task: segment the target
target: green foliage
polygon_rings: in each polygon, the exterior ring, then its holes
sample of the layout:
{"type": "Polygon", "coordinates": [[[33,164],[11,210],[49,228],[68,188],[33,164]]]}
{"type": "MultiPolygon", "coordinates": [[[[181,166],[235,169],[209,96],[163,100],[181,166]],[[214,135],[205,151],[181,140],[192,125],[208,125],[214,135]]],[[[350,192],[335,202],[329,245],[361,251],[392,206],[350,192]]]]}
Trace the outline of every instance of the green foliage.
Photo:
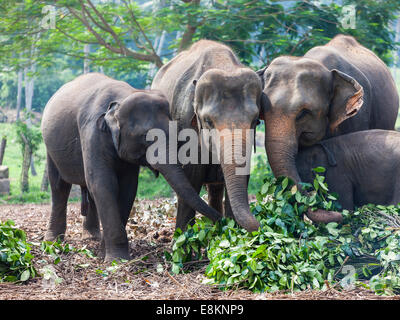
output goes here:
{"type": "Polygon", "coordinates": [[[253,195],[257,194],[263,185],[264,184],[263,179],[264,181],[265,176],[269,174],[272,175],[272,171],[269,164],[267,159],[265,149],[260,147],[261,151],[253,156],[251,160],[252,167],[248,186],[248,192],[253,195]]]}
{"type": "Polygon", "coordinates": [[[62,255],[66,255],[70,253],[78,253],[83,254],[87,257],[91,258],[95,257],[93,253],[88,249],[87,250],[86,246],[82,248],[76,248],[71,245],[67,243],[63,243],[62,241],[58,240],[53,242],[49,241],[42,241],[40,245],[40,248],[42,252],[46,254],[51,256],[54,264],[58,264],[62,259],[62,255]]]}
{"type": "MultiPolygon", "coordinates": [[[[25,122],[20,121],[16,121],[15,125],[16,127],[16,134],[17,132],[16,138],[17,142],[21,147],[21,151],[22,155],[24,154],[25,146],[26,142],[27,142],[32,153],[34,155],[37,151],[41,142],[42,142],[42,137],[41,132],[39,127],[35,126],[28,127],[27,123],[25,122]]],[[[28,118],[29,117],[29,113],[27,113],[28,118]]]]}
{"type": "Polygon", "coordinates": [[[37,273],[32,263],[33,256],[31,253],[31,245],[26,240],[26,236],[23,230],[14,227],[14,222],[10,220],[4,222],[0,222],[0,282],[5,282],[26,281],[30,278],[34,278],[37,273]]]}
{"type": "Polygon", "coordinates": [[[204,38],[223,42],[232,46],[243,61],[249,64],[267,64],[275,57],[282,54],[299,55],[316,45],[320,45],[339,33],[351,34],[357,37],[359,41],[378,54],[386,63],[391,60],[390,52],[394,46],[394,37],[389,24],[395,20],[400,5],[397,0],[376,1],[372,0],[344,0],[342,5],[355,5],[357,10],[356,29],[345,29],[341,23],[343,16],[343,6],[334,1],[324,1],[320,6],[314,1],[251,1],[245,0],[223,1],[190,1],[189,3],[179,0],[164,2],[154,2],[149,6],[143,6],[133,1],[64,1],[50,2],[45,0],[35,1],[14,1],[5,2],[0,8],[0,13],[3,18],[0,24],[0,32],[3,36],[0,40],[0,58],[15,69],[30,64],[31,54],[40,68],[48,68],[54,64],[55,57],[65,55],[81,61],[84,57],[83,46],[90,43],[91,49],[87,56],[92,64],[116,70],[131,70],[145,72],[149,71],[149,63],[158,63],[166,58],[171,58],[177,50],[189,46],[193,41],[204,38]],[[54,6],[55,24],[54,28],[43,28],[42,22],[46,21],[46,15],[42,11],[45,6],[50,4],[54,6]],[[169,48],[161,53],[157,52],[156,40],[164,31],[167,32],[169,48]],[[176,37],[179,32],[182,36],[176,37]]]}
{"type": "Polygon", "coordinates": [[[340,232],[338,239],[342,244],[343,250],[347,251],[350,258],[348,264],[354,266],[359,279],[369,279],[369,285],[362,284],[380,294],[399,294],[400,290],[400,205],[393,206],[367,205],[355,211],[347,221],[347,228],[340,232]],[[345,243],[346,238],[352,240],[345,243]]]}
{"type": "Polygon", "coordinates": [[[347,210],[343,210],[344,222],[340,228],[336,222],[318,226],[305,221],[301,216],[310,208],[319,208],[336,211],[339,207],[334,196],[329,194],[324,178],[317,174],[323,172],[324,168],[316,168],[316,176],[313,186],[305,185],[310,195],[303,195],[289,179],[282,177],[278,179],[268,177],[251,208],[261,226],[258,231],[250,233],[236,225],[233,220],[224,218],[214,225],[206,217],[198,220],[184,232],[177,230],[174,236],[174,244],[171,253],[166,253],[166,257],[172,264],[172,272],[179,273],[188,261],[207,257],[209,261],[205,274],[209,278],[204,282],[217,285],[222,288],[243,287],[257,292],[282,290],[297,291],[309,288],[322,289],[339,281],[342,287],[359,284],[367,287],[379,294],[391,294],[400,292],[400,236],[399,232],[400,220],[400,206],[366,206],[351,214],[347,210]],[[349,267],[352,272],[343,277],[345,267],[349,267]]]}
{"type": "Polygon", "coordinates": [[[164,197],[170,197],[173,195],[173,191],[165,179],[161,174],[156,178],[151,170],[143,166],[140,170],[138,186],[137,195],[138,198],[143,198],[150,199],[164,197]]]}
{"type": "MultiPolygon", "coordinates": [[[[9,220],[4,223],[0,222],[0,282],[23,282],[35,277],[36,275],[40,275],[47,279],[46,267],[43,272],[38,273],[35,268],[33,262],[34,257],[31,252],[32,246],[39,246],[43,254],[48,255],[52,258],[54,264],[58,264],[64,255],[73,254],[82,254],[89,258],[95,258],[94,254],[85,246],[82,248],[76,248],[69,244],[58,241],[51,242],[45,241],[38,243],[28,243],[26,240],[26,235],[24,231],[15,227],[13,221],[9,220]]],[[[78,267],[84,268],[84,265],[79,265],[78,267]]]]}
{"type": "Polygon", "coordinates": [[[3,203],[45,203],[50,201],[50,193],[40,191],[41,182],[46,162],[45,159],[45,147],[43,141],[40,142],[36,154],[34,158],[37,175],[33,176],[29,171],[30,176],[29,177],[30,185],[29,192],[21,193],[20,182],[19,176],[20,177],[22,165],[21,145],[17,142],[18,136],[15,123],[0,123],[0,135],[7,134],[7,145],[4,156],[3,164],[9,167],[10,187],[10,195],[0,195],[0,201],[3,203]]]}

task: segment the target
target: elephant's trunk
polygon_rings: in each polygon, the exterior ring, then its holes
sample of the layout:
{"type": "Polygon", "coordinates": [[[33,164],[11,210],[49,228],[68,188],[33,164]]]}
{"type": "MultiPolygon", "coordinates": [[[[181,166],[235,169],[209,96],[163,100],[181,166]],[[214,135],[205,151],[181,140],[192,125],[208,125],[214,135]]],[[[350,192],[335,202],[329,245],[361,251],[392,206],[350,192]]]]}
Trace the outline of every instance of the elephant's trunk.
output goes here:
{"type": "Polygon", "coordinates": [[[289,139],[281,138],[280,137],[275,139],[265,139],[265,142],[268,159],[270,165],[275,177],[285,176],[290,178],[297,184],[301,181],[296,166],[295,160],[296,160],[298,146],[296,142],[290,144],[289,139]]]}
{"type": "MultiPolygon", "coordinates": [[[[297,185],[300,181],[300,179],[296,165],[296,158],[298,150],[298,144],[296,135],[294,129],[290,130],[286,129],[290,126],[275,127],[268,123],[265,129],[265,146],[268,158],[268,160],[275,177],[284,176],[291,178],[297,185]],[[284,131],[290,131],[287,133],[284,131]]],[[[279,119],[275,121],[278,123],[279,119]]],[[[275,122],[271,121],[269,122],[273,123],[275,122]]]]}
{"type": "Polygon", "coordinates": [[[173,164],[152,164],[152,167],[160,172],[175,191],[179,197],[183,200],[193,209],[201,213],[212,220],[214,222],[221,218],[221,214],[217,211],[210,207],[202,200],[198,194],[194,189],[188,180],[183,170],[179,165],[173,164]]]}
{"type": "MultiPolygon", "coordinates": [[[[301,182],[296,165],[296,158],[298,151],[298,146],[296,134],[288,135],[282,134],[283,131],[276,128],[268,128],[266,125],[265,146],[269,163],[273,172],[275,177],[284,176],[291,178],[297,185],[301,182]]],[[[306,214],[313,222],[319,223],[324,222],[322,223],[336,222],[341,221],[341,214],[337,212],[327,212],[323,210],[318,210],[313,212],[309,210],[306,214]]]]}
{"type": "Polygon", "coordinates": [[[231,146],[228,153],[224,152],[225,139],[221,139],[220,163],[224,176],[225,183],[233,214],[237,223],[248,231],[256,231],[260,227],[259,223],[255,218],[250,211],[249,206],[247,186],[247,175],[244,168],[246,165],[250,166],[250,155],[248,151],[250,149],[251,154],[251,146],[246,145],[250,142],[245,139],[234,139],[234,134],[228,138],[233,138],[231,146]],[[238,164],[238,159],[246,160],[243,164],[238,164]],[[232,159],[227,159],[226,155],[230,153],[232,155],[232,159]]]}

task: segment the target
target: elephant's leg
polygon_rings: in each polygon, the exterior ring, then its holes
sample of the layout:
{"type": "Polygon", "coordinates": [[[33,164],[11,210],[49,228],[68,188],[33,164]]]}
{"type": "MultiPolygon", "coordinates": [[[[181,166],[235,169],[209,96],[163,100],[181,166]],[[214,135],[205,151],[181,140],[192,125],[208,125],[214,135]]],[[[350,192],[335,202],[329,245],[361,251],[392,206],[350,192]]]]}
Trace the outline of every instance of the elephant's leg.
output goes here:
{"type": "MultiPolygon", "coordinates": [[[[194,219],[196,212],[182,199],[178,196],[178,203],[176,223],[176,228],[179,228],[184,231],[189,223],[194,224],[194,219]]],[[[185,174],[193,187],[197,193],[200,193],[203,183],[205,179],[205,166],[197,165],[188,165],[183,167],[185,174]]]]}
{"type": "Polygon", "coordinates": [[[126,226],[134,201],[136,197],[138,184],[139,166],[134,166],[128,170],[124,170],[119,176],[119,187],[120,191],[119,196],[120,211],[121,215],[121,220],[124,226],[126,226]]]}
{"type": "Polygon", "coordinates": [[[67,204],[70,191],[72,185],[64,181],[61,177],[59,172],[51,158],[47,155],[47,165],[49,182],[51,190],[51,210],[50,219],[48,224],[46,233],[44,239],[46,241],[55,241],[58,237],[63,240],[66,230],[66,216],[67,204]]]}
{"type": "Polygon", "coordinates": [[[220,212],[222,216],[223,210],[223,202],[224,188],[224,184],[222,183],[220,184],[209,184],[207,185],[208,197],[208,202],[209,206],[220,212]]]}
{"type": "Polygon", "coordinates": [[[86,210],[85,215],[82,211],[83,218],[83,222],[82,239],[90,239],[99,240],[101,239],[100,224],[96,207],[95,203],[88,191],[86,187],[82,187],[82,203],[86,203],[85,207],[83,204],[81,208],[86,207],[86,210]]]}
{"type": "MultiPolygon", "coordinates": [[[[118,183],[119,187],[118,202],[119,206],[120,218],[121,222],[125,229],[136,195],[137,191],[138,181],[139,166],[135,166],[134,168],[130,170],[122,171],[118,176],[118,183]]],[[[105,239],[104,235],[101,239],[101,243],[99,257],[104,258],[106,255],[106,250],[105,239]]]]}
{"type": "MultiPolygon", "coordinates": [[[[89,191],[92,196],[97,209],[98,215],[100,219],[103,231],[102,236],[101,251],[100,255],[105,252],[105,261],[112,261],[115,259],[129,259],[128,241],[125,226],[121,219],[119,200],[119,185],[117,176],[110,166],[102,166],[98,164],[96,167],[96,173],[90,169],[85,172],[87,184],[89,191]]],[[[91,164],[87,163],[84,168],[89,168],[91,164]]]]}
{"type": "Polygon", "coordinates": [[[140,166],[135,166],[127,170],[123,170],[118,174],[119,192],[118,201],[120,209],[120,215],[121,223],[126,231],[126,226],[137,192],[138,181],[138,177],[140,166]]]}

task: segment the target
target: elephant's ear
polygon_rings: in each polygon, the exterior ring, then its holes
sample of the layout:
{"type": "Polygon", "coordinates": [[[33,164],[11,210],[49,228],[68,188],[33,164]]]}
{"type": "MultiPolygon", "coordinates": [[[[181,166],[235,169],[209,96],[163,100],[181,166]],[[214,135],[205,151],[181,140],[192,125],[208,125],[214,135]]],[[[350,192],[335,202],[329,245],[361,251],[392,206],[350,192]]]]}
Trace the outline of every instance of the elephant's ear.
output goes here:
{"type": "Polygon", "coordinates": [[[265,85],[265,81],[264,76],[265,72],[268,67],[268,65],[266,66],[265,67],[261,69],[256,71],[257,74],[260,78],[262,82],[262,87],[263,89],[265,85]]]}
{"type": "Polygon", "coordinates": [[[333,132],[338,126],[341,123],[345,120],[357,114],[363,104],[363,98],[364,92],[362,86],[352,77],[338,70],[334,69],[332,70],[333,80],[333,95],[329,112],[330,131],[333,132]]]}
{"type": "Polygon", "coordinates": [[[110,103],[108,107],[107,112],[102,113],[96,122],[97,126],[101,131],[106,132],[110,132],[110,128],[109,128],[105,119],[105,115],[112,109],[116,107],[118,103],[117,101],[114,101],[110,103]]]}
{"type": "Polygon", "coordinates": [[[333,167],[337,166],[337,164],[336,159],[334,155],[322,140],[318,144],[322,147],[327,157],[328,163],[331,167],[333,167]]]}
{"type": "Polygon", "coordinates": [[[97,128],[101,131],[109,133],[110,131],[108,127],[104,118],[106,113],[102,113],[99,118],[98,118],[96,122],[97,128]]]}
{"type": "Polygon", "coordinates": [[[118,151],[120,143],[120,126],[117,116],[116,118],[116,114],[120,105],[120,103],[116,101],[112,101],[109,105],[108,109],[104,116],[104,120],[106,125],[109,129],[110,130],[113,142],[116,149],[118,151]]]}
{"type": "Polygon", "coordinates": [[[271,103],[267,95],[263,92],[262,91],[260,98],[260,108],[259,119],[265,121],[265,113],[270,109],[271,105],[271,103]]]}

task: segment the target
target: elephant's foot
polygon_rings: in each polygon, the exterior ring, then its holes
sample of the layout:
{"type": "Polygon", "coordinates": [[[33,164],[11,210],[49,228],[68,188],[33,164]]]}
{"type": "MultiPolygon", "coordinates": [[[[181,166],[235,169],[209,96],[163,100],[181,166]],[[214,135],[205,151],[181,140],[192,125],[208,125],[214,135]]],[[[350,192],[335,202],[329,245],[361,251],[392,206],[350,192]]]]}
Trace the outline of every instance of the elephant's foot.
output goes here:
{"type": "Polygon", "coordinates": [[[107,250],[104,260],[106,262],[111,262],[115,260],[117,261],[120,260],[130,260],[131,258],[129,254],[128,250],[125,250],[122,249],[118,250],[112,250],[110,253],[110,250],[107,250]]]}
{"type": "Polygon", "coordinates": [[[83,218],[83,222],[82,239],[100,240],[101,239],[101,235],[99,221],[97,215],[97,213],[93,210],[92,210],[88,212],[88,215],[83,218]]]}
{"type": "Polygon", "coordinates": [[[117,246],[113,246],[109,247],[106,250],[104,239],[103,237],[102,239],[98,256],[99,258],[103,258],[105,262],[111,262],[115,260],[117,261],[122,259],[126,260],[130,260],[131,258],[129,252],[129,248],[128,244],[124,245],[117,246]]]}
{"type": "Polygon", "coordinates": [[[48,241],[53,242],[58,240],[63,241],[65,236],[65,230],[61,231],[59,231],[48,229],[44,237],[44,241],[48,241]]]}
{"type": "Polygon", "coordinates": [[[82,230],[82,239],[85,240],[93,240],[100,241],[101,239],[101,233],[99,229],[97,228],[92,228],[88,229],[84,228],[82,230]]]}

